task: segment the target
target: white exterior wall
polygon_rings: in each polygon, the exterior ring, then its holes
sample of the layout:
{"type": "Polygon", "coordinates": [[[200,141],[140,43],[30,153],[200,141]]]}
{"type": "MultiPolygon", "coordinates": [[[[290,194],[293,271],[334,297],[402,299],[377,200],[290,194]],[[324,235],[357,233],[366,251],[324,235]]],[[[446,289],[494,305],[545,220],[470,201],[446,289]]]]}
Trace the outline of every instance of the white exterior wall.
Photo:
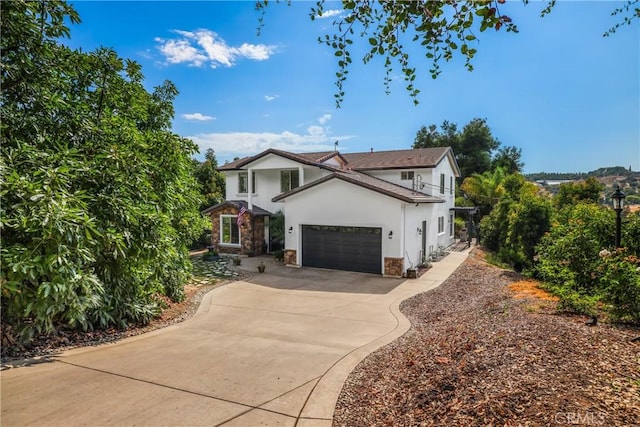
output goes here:
{"type": "Polygon", "coordinates": [[[434,204],[433,217],[433,228],[430,229],[437,238],[433,250],[437,250],[438,246],[442,246],[446,247],[454,243],[454,239],[450,232],[450,209],[455,206],[455,184],[456,186],[454,171],[447,156],[433,170],[432,179],[431,183],[434,190],[432,194],[437,197],[443,199],[446,203],[434,204]],[[444,194],[440,194],[440,176],[442,172],[445,176],[445,190],[444,194]],[[444,233],[438,233],[438,217],[444,217],[444,233]],[[450,185],[452,176],[454,188],[452,190],[450,185]]]}
{"type": "Polygon", "coordinates": [[[427,184],[421,191],[428,194],[432,194],[430,185],[432,181],[432,169],[395,169],[393,170],[378,170],[366,171],[366,173],[377,178],[408,188],[413,189],[413,180],[401,180],[401,172],[406,171],[414,171],[414,181],[420,175],[423,183],[427,184]]]}
{"type": "MultiPolygon", "coordinates": [[[[402,246],[402,202],[389,197],[337,179],[333,179],[308,190],[287,198],[284,203],[286,207],[285,224],[285,249],[292,249],[297,251],[297,263],[301,264],[302,256],[301,225],[323,225],[373,227],[382,227],[382,257],[403,257],[402,246]],[[390,240],[387,235],[393,230],[393,235],[390,240]],[[287,232],[292,226],[292,233],[287,232]]],[[[381,259],[381,270],[383,270],[383,259],[381,259]]]]}
{"type": "MultiPolygon", "coordinates": [[[[275,156],[271,156],[272,158],[265,162],[256,161],[247,166],[255,174],[256,186],[252,195],[252,204],[258,206],[275,214],[279,210],[284,210],[284,204],[271,202],[272,198],[281,194],[281,170],[287,170],[298,169],[302,167],[301,181],[300,186],[316,180],[330,173],[329,171],[318,167],[310,166],[304,166],[299,163],[291,161],[287,159],[281,159],[275,156]],[[281,168],[263,168],[266,166],[281,166],[281,168]],[[279,159],[285,162],[277,161],[279,159]]],[[[239,180],[238,175],[241,173],[248,173],[248,168],[243,170],[223,171],[226,181],[225,200],[241,200],[248,201],[248,193],[238,193],[239,185],[239,180]]]]}

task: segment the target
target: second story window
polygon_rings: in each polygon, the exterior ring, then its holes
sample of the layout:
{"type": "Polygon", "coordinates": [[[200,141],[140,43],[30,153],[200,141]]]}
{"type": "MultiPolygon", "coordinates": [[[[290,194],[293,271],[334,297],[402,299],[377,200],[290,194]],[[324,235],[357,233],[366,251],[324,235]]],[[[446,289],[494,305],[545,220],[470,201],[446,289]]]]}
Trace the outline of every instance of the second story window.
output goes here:
{"type": "Polygon", "coordinates": [[[448,193],[453,194],[454,192],[454,179],[452,175],[450,178],[450,192],[448,193]]]}
{"type": "MultiPolygon", "coordinates": [[[[248,187],[248,173],[246,172],[241,172],[240,174],[239,172],[238,189],[238,193],[248,193],[249,188],[248,187]]],[[[252,188],[254,194],[257,191],[255,173],[252,172],[252,188]]]]}
{"type": "Polygon", "coordinates": [[[445,194],[445,174],[443,173],[441,174],[440,175],[440,194],[445,194]]]}
{"type": "Polygon", "coordinates": [[[402,171],[401,174],[401,180],[409,180],[413,181],[414,177],[414,171],[402,171]]]}
{"type": "Polygon", "coordinates": [[[286,192],[299,187],[299,170],[282,170],[281,173],[281,192],[286,192]]]}

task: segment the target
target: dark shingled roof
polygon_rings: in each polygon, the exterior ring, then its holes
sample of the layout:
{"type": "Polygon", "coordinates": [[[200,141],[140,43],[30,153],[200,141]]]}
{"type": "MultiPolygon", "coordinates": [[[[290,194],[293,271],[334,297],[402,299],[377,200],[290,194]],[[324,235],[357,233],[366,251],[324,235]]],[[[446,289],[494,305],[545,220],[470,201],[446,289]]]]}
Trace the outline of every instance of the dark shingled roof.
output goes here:
{"type": "Polygon", "coordinates": [[[321,162],[326,160],[336,154],[340,155],[340,153],[334,152],[304,153],[293,153],[281,150],[273,149],[268,149],[254,156],[246,157],[224,165],[217,169],[221,171],[228,170],[236,170],[241,168],[247,164],[252,162],[269,154],[274,154],[303,164],[334,169],[327,165],[323,165],[321,162]]]}
{"type": "Polygon", "coordinates": [[[435,167],[449,151],[450,147],[436,147],[434,148],[428,148],[401,150],[371,152],[355,153],[346,153],[342,155],[347,161],[350,168],[354,170],[398,169],[423,168],[435,167]]]}
{"type": "Polygon", "coordinates": [[[219,167],[221,171],[239,169],[251,162],[269,154],[273,154],[299,162],[303,164],[311,165],[333,170],[332,166],[321,164],[336,154],[347,163],[347,168],[358,171],[394,169],[433,168],[450,152],[454,163],[455,176],[459,175],[459,170],[450,147],[434,147],[429,148],[353,153],[343,153],[332,151],[309,153],[292,153],[280,150],[270,149],[251,157],[246,157],[219,167]]]}
{"type": "Polygon", "coordinates": [[[203,214],[206,214],[223,207],[228,206],[233,206],[239,210],[243,205],[247,211],[251,214],[255,216],[270,216],[274,214],[266,210],[255,205],[253,205],[253,209],[248,209],[248,205],[247,201],[237,200],[231,200],[229,201],[225,201],[219,204],[212,206],[200,212],[203,214]]]}
{"type": "Polygon", "coordinates": [[[366,174],[350,171],[342,171],[333,173],[317,180],[277,196],[272,199],[273,202],[281,201],[290,196],[301,192],[332,179],[339,179],[370,190],[410,203],[444,203],[443,199],[436,197],[395,184],[366,174]]]}

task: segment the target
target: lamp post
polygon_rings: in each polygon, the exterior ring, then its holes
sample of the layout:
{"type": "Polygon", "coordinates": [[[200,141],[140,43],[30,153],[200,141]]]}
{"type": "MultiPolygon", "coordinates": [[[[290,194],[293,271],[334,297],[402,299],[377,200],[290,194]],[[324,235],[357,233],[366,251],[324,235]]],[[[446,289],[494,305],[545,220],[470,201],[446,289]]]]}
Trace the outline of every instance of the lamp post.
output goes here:
{"type": "Polygon", "coordinates": [[[626,194],[620,190],[619,184],[616,189],[616,190],[611,196],[613,208],[616,212],[616,224],[615,247],[618,248],[621,246],[621,213],[624,207],[624,201],[626,194]]]}

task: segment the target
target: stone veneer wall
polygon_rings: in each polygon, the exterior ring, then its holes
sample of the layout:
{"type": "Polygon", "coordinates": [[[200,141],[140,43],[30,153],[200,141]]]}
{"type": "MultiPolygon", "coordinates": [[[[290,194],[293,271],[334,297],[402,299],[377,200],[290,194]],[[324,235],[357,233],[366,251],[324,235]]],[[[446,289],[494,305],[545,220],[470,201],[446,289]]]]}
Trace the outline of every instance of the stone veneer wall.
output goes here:
{"type": "Polygon", "coordinates": [[[211,243],[215,250],[219,252],[237,254],[246,254],[252,250],[257,255],[264,253],[264,243],[265,239],[264,226],[264,217],[251,216],[247,211],[243,216],[240,228],[241,243],[240,247],[221,245],[220,240],[221,231],[220,228],[220,215],[237,215],[238,209],[233,206],[224,206],[210,214],[212,225],[212,239],[211,243]]]}
{"type": "Polygon", "coordinates": [[[404,259],[402,258],[384,257],[384,275],[387,276],[398,277],[402,277],[403,271],[404,259]]]}
{"type": "Polygon", "coordinates": [[[297,250],[285,249],[284,252],[284,261],[285,265],[297,265],[297,250]]]}

